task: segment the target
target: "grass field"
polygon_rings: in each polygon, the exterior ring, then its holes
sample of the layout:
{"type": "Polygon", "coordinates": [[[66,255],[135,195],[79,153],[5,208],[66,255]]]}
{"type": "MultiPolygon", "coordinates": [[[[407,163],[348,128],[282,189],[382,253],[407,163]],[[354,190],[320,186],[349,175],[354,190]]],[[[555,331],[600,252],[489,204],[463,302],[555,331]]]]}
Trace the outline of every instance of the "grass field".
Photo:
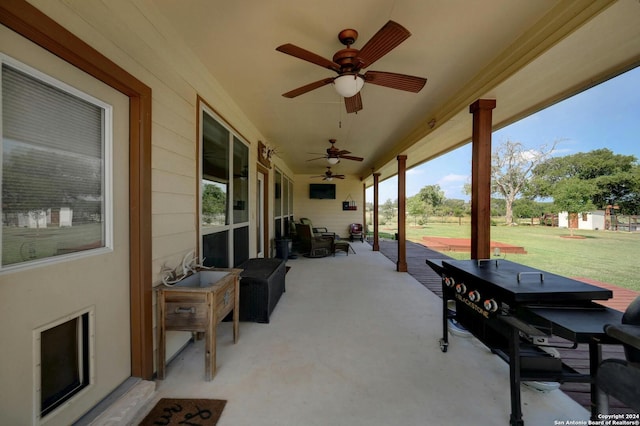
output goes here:
{"type": "MultiPolygon", "coordinates": [[[[585,237],[581,239],[568,239],[569,231],[555,227],[522,225],[513,227],[501,226],[491,226],[491,240],[524,247],[528,254],[506,254],[501,256],[513,261],[568,277],[585,277],[640,291],[640,279],[638,266],[640,254],[640,232],[624,232],[575,230],[573,235],[585,237]]],[[[423,236],[432,236],[462,238],[470,238],[470,226],[467,222],[461,225],[446,223],[430,223],[424,226],[407,226],[407,240],[421,242],[423,236]]],[[[458,259],[470,259],[470,253],[452,252],[445,252],[445,254],[458,259]]],[[[385,226],[380,229],[381,233],[395,233],[395,228],[385,226]]]]}
{"type": "Polygon", "coordinates": [[[51,257],[71,252],[83,250],[84,245],[94,247],[103,240],[102,234],[103,232],[101,223],[91,223],[89,224],[80,224],[68,227],[27,228],[21,227],[4,227],[2,237],[2,264],[6,266],[18,263],[51,257]]]}

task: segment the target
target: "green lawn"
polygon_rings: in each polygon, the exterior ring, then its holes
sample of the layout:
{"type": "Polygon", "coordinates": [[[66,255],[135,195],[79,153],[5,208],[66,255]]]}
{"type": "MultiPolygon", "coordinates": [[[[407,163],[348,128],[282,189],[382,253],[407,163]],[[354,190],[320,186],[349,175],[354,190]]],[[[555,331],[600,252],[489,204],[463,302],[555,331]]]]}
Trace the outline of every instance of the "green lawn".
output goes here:
{"type": "MultiPolygon", "coordinates": [[[[500,256],[513,261],[568,277],[585,277],[640,291],[640,278],[638,272],[638,266],[640,254],[640,232],[591,231],[575,230],[573,235],[585,237],[584,239],[575,239],[561,238],[569,235],[569,230],[555,227],[521,225],[510,227],[500,226],[491,226],[491,240],[525,247],[527,255],[508,254],[500,256]]],[[[462,224],[430,223],[422,227],[407,225],[407,239],[419,243],[424,235],[434,236],[462,238],[470,238],[470,226],[467,222],[462,224]]],[[[470,253],[444,252],[449,256],[459,259],[469,259],[470,253]]],[[[381,232],[395,232],[395,228],[381,227],[381,232]]]]}
{"type": "Polygon", "coordinates": [[[83,250],[86,245],[92,247],[104,240],[102,236],[103,231],[101,223],[91,223],[89,224],[78,224],[71,227],[57,227],[53,226],[45,228],[3,227],[2,234],[2,264],[6,266],[18,263],[56,256],[62,254],[83,250]]]}

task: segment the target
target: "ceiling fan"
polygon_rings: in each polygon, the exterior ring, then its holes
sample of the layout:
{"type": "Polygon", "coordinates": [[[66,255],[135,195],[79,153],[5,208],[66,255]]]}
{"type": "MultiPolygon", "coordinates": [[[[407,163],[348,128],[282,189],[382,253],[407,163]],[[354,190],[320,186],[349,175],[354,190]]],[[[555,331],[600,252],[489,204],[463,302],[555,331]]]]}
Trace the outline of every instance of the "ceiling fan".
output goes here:
{"type": "Polygon", "coordinates": [[[396,73],[377,71],[371,71],[361,74],[361,70],[368,67],[395,48],[411,35],[409,31],[394,21],[389,21],[359,50],[350,47],[358,37],[357,31],[353,29],[344,29],[338,35],[338,40],[347,47],[336,52],[331,61],[316,54],[291,44],[280,45],[276,50],[329,69],[337,73],[337,77],[323,79],[298,88],[283,94],[284,97],[293,98],[326,85],[333,83],[337,92],[345,98],[345,105],[348,113],[356,112],[362,110],[362,102],[360,91],[365,82],[386,87],[417,93],[423,88],[427,80],[425,78],[396,73]]]}
{"type": "Polygon", "coordinates": [[[327,167],[327,169],[323,175],[313,176],[310,177],[313,178],[323,178],[323,180],[330,181],[335,178],[338,179],[344,179],[346,175],[338,174],[333,174],[331,170],[331,167],[327,167]]]}
{"type": "Polygon", "coordinates": [[[336,139],[329,139],[330,144],[331,142],[331,147],[326,149],[326,154],[321,157],[311,159],[306,161],[312,161],[320,159],[326,159],[328,163],[334,165],[338,163],[342,159],[357,161],[363,161],[363,158],[349,155],[350,151],[345,150],[341,150],[335,147],[336,139]]]}

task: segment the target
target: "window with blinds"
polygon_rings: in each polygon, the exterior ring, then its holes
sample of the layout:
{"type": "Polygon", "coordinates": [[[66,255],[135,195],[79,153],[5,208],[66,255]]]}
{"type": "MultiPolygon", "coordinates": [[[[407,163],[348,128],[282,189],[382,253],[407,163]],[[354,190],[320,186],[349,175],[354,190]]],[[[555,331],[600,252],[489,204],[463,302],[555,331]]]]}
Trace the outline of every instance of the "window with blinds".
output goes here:
{"type": "Polygon", "coordinates": [[[0,92],[2,112],[0,126],[2,130],[1,146],[2,150],[1,174],[2,200],[0,206],[2,214],[1,253],[1,267],[5,268],[102,247],[106,245],[105,212],[105,128],[108,115],[106,105],[66,85],[7,58],[0,57],[3,61],[1,71],[2,75],[0,92]]]}

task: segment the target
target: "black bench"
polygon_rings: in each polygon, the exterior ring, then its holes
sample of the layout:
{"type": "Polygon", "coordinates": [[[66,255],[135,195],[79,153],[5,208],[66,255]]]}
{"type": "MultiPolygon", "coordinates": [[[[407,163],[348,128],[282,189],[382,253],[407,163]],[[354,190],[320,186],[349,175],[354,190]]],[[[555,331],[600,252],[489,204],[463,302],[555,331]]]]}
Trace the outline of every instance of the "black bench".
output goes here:
{"type": "Polygon", "coordinates": [[[285,287],[286,261],[278,258],[252,258],[242,263],[238,268],[243,270],[240,275],[240,307],[239,311],[240,321],[252,321],[260,323],[269,323],[271,315],[282,294],[286,291],[285,287]]]}

